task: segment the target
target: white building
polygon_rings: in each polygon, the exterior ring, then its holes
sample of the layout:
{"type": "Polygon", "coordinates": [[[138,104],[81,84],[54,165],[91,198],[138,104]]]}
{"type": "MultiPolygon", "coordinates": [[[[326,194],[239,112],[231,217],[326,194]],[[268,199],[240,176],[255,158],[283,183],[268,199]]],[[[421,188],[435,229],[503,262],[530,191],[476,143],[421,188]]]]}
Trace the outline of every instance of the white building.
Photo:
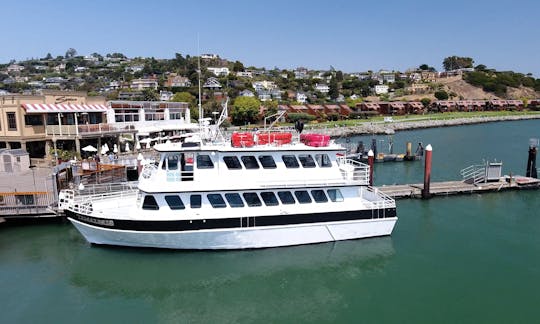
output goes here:
{"type": "Polygon", "coordinates": [[[303,93],[298,92],[296,95],[296,101],[303,104],[304,103],[306,103],[307,99],[307,95],[303,93]]]}
{"type": "Polygon", "coordinates": [[[315,90],[320,92],[324,94],[328,93],[329,91],[329,86],[326,84],[318,84],[318,82],[315,86],[315,90]]]}
{"type": "Polygon", "coordinates": [[[132,80],[130,88],[135,90],[152,89],[157,90],[158,86],[158,83],[156,79],[146,78],[148,79],[141,78],[140,79],[136,79],[132,80]]]}
{"type": "Polygon", "coordinates": [[[214,74],[214,75],[219,76],[225,76],[229,75],[229,71],[228,67],[209,67],[206,69],[214,74]]]}
{"type": "Polygon", "coordinates": [[[387,94],[389,89],[389,86],[385,84],[381,84],[379,85],[375,85],[374,90],[375,94],[378,95],[383,94],[387,94]]]}
{"type": "Polygon", "coordinates": [[[236,76],[238,77],[253,78],[253,73],[249,71],[238,71],[240,72],[236,72],[236,76]]]}
{"type": "Polygon", "coordinates": [[[173,93],[170,91],[165,91],[161,90],[159,94],[160,98],[160,101],[170,101],[173,96],[173,93]]]}

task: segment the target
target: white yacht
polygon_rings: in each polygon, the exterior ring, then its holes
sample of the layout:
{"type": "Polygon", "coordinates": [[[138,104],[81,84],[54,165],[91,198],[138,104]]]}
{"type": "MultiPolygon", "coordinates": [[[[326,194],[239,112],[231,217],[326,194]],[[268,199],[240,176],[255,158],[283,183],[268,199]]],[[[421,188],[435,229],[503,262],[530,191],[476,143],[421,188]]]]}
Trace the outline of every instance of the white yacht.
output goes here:
{"type": "Polygon", "coordinates": [[[102,194],[76,196],[72,191],[65,191],[60,194],[68,218],[88,242],[95,244],[180,249],[248,249],[296,245],[390,235],[397,220],[395,201],[369,185],[369,165],[345,158],[345,148],[329,140],[326,135],[282,132],[260,132],[256,133],[233,133],[231,140],[218,142],[204,141],[195,135],[181,143],[158,144],[154,148],[160,155],[159,161],[144,166],[140,175],[138,188],[102,194]]]}

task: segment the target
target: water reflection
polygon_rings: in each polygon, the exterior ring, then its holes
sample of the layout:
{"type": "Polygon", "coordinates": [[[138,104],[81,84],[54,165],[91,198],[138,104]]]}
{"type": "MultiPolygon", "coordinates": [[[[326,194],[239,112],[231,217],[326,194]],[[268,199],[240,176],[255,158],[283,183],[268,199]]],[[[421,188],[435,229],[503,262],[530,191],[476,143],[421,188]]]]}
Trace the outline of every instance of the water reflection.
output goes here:
{"type": "Polygon", "coordinates": [[[82,248],[71,268],[70,283],[75,286],[85,288],[91,295],[110,298],[135,299],[143,298],[153,308],[158,307],[160,316],[175,316],[174,320],[232,321],[261,319],[262,313],[269,319],[284,319],[284,315],[307,319],[315,311],[319,319],[324,318],[331,319],[333,308],[342,306],[344,290],[353,280],[361,281],[371,274],[383,272],[388,262],[395,253],[391,237],[369,239],[260,250],[218,252],[190,252],[112,248],[82,248]],[[320,314],[315,305],[326,305],[324,314],[320,314]],[[263,304],[267,307],[260,309],[263,304]],[[279,309],[279,314],[274,312],[279,309]]]}

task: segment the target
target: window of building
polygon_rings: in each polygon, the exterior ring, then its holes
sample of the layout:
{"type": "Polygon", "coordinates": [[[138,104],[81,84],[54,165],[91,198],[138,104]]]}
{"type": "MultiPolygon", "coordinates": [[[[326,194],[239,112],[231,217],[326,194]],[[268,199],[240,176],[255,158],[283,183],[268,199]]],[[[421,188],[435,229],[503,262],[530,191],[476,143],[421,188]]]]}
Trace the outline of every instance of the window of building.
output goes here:
{"type": "Polygon", "coordinates": [[[258,157],[259,161],[263,167],[263,168],[268,169],[272,169],[276,168],[276,165],[274,160],[272,156],[268,155],[262,155],[258,157]]]}
{"type": "Polygon", "coordinates": [[[144,197],[142,209],[149,210],[159,210],[159,207],[153,195],[147,195],[144,197]]]}
{"type": "Polygon", "coordinates": [[[178,210],[185,209],[184,203],[183,202],[180,197],[181,196],[175,195],[171,195],[169,196],[165,196],[165,199],[171,210],[178,210]]]}
{"type": "Polygon", "coordinates": [[[342,202],[344,199],[339,189],[329,189],[327,190],[328,196],[332,202],[342,202]]]}
{"type": "Polygon", "coordinates": [[[274,206],[279,205],[277,198],[273,192],[261,192],[260,194],[266,206],[274,206]]]}
{"type": "Polygon", "coordinates": [[[315,162],[312,157],[311,155],[305,154],[300,154],[297,158],[301,161],[300,162],[304,168],[312,168],[316,167],[315,162]]]}
{"type": "Polygon", "coordinates": [[[210,156],[209,155],[201,154],[197,154],[197,168],[200,169],[209,169],[214,168],[214,166],[210,156]]]}
{"type": "Polygon", "coordinates": [[[207,196],[208,200],[214,209],[215,208],[225,208],[226,206],[226,204],[221,194],[208,194],[207,196]]]}
{"type": "Polygon", "coordinates": [[[12,112],[8,112],[7,114],[8,130],[12,131],[16,131],[17,130],[16,113],[12,112]]]}
{"type": "Polygon", "coordinates": [[[249,207],[253,207],[262,206],[262,203],[257,194],[253,192],[246,192],[248,193],[243,193],[243,196],[246,202],[249,207]]]}
{"type": "Polygon", "coordinates": [[[43,125],[43,119],[41,115],[26,115],[24,116],[25,120],[25,125],[30,126],[36,126],[43,125]]]}
{"type": "Polygon", "coordinates": [[[332,165],[330,158],[327,154],[316,154],[315,156],[315,160],[316,160],[319,167],[331,167],[332,165]]]}
{"type": "Polygon", "coordinates": [[[318,203],[323,203],[328,201],[328,199],[326,195],[323,190],[311,190],[311,194],[314,200],[318,203]]]}
{"type": "Polygon", "coordinates": [[[287,191],[279,191],[278,194],[278,196],[282,204],[294,204],[295,202],[295,200],[291,192],[287,191]]]}
{"type": "Polygon", "coordinates": [[[299,168],[299,164],[298,161],[294,155],[284,155],[283,154],[282,159],[284,163],[287,168],[299,168]]]}
{"type": "Polygon", "coordinates": [[[302,191],[295,191],[294,193],[299,203],[303,204],[310,203],[312,202],[311,197],[310,197],[308,192],[304,190],[300,190],[302,191]]]}
{"type": "Polygon", "coordinates": [[[236,156],[224,156],[223,159],[228,169],[242,169],[242,166],[239,160],[236,156]]]}
{"type": "Polygon", "coordinates": [[[239,194],[237,193],[227,193],[226,192],[225,197],[230,206],[234,208],[240,207],[244,207],[244,204],[239,194]]]}
{"type": "Polygon", "coordinates": [[[195,194],[190,196],[190,207],[193,208],[201,208],[201,199],[202,201],[201,195],[197,194],[195,194]]]}
{"type": "Polygon", "coordinates": [[[18,204],[27,205],[34,205],[35,203],[34,196],[32,195],[17,195],[15,196],[18,204]]]}
{"type": "Polygon", "coordinates": [[[259,169],[259,166],[255,157],[253,156],[242,156],[241,159],[246,169],[259,169]]]}

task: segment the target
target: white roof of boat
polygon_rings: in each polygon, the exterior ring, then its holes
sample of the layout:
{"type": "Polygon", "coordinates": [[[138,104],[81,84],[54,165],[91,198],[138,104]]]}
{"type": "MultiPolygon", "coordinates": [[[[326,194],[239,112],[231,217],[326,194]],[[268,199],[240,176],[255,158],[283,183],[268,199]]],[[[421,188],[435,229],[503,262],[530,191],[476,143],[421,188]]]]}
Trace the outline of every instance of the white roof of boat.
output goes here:
{"type": "Polygon", "coordinates": [[[194,146],[183,146],[182,143],[164,143],[160,144],[157,144],[153,147],[156,151],[161,152],[196,151],[212,151],[235,152],[250,152],[269,151],[267,152],[276,151],[342,151],[346,149],[343,146],[338,144],[332,143],[327,146],[309,146],[302,143],[296,143],[277,146],[275,145],[256,145],[249,147],[234,147],[229,143],[213,144],[207,145],[209,144],[188,143],[194,146]]]}

